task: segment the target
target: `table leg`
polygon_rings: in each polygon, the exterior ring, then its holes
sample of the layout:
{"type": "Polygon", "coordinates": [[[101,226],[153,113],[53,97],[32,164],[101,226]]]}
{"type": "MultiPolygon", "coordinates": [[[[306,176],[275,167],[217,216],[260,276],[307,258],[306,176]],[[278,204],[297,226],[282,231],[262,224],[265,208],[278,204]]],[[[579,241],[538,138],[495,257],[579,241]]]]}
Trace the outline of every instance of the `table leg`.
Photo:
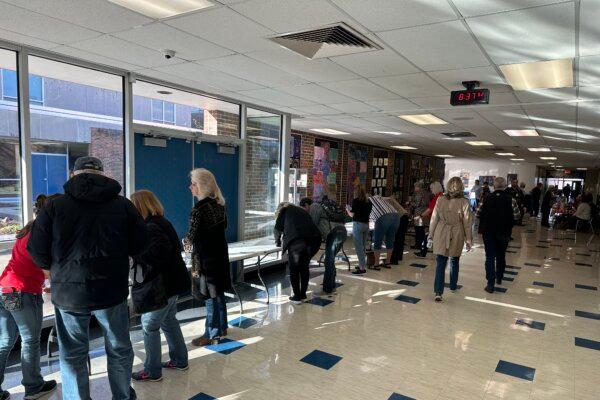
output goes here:
{"type": "Polygon", "coordinates": [[[262,277],[261,272],[261,258],[259,255],[257,265],[257,274],[261,283],[263,286],[267,296],[267,304],[271,303],[270,302],[270,297],[269,293],[268,288],[265,283],[262,277]]]}

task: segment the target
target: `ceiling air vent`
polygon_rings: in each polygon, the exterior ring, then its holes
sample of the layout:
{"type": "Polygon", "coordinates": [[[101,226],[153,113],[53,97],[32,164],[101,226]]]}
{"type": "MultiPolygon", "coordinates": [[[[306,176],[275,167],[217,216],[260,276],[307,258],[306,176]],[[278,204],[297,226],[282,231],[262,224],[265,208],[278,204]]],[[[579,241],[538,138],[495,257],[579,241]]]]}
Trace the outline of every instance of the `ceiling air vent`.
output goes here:
{"type": "Polygon", "coordinates": [[[273,41],[284,47],[310,59],[315,59],[378,50],[383,48],[361,34],[357,32],[344,23],[336,23],[336,24],[312,30],[285,34],[269,38],[273,41]]]}
{"type": "Polygon", "coordinates": [[[452,138],[472,137],[475,137],[475,135],[469,132],[446,132],[444,133],[441,134],[449,137],[452,138]]]}

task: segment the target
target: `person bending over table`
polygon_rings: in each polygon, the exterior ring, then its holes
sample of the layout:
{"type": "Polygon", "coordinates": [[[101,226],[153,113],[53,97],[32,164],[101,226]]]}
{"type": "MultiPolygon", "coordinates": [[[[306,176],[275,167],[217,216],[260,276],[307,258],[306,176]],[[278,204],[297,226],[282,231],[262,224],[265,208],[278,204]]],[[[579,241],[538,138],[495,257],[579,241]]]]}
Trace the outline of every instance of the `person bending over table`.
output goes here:
{"type": "Polygon", "coordinates": [[[361,186],[356,187],[356,196],[353,200],[351,206],[347,206],[347,213],[353,220],[353,240],[358,260],[358,265],[352,273],[357,275],[366,273],[366,244],[368,239],[369,227],[369,218],[372,208],[372,204],[369,200],[366,190],[361,186]]]}

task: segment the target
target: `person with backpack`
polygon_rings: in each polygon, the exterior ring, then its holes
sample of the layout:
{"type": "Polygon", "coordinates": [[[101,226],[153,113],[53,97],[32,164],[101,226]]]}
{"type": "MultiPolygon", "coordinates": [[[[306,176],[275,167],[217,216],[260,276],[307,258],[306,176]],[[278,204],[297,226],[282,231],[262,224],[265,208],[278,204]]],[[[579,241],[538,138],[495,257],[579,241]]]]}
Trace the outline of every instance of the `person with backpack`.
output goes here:
{"type": "MultiPolygon", "coordinates": [[[[147,251],[133,258],[134,262],[133,269],[144,269],[144,283],[156,282],[162,290],[164,305],[156,310],[156,298],[148,298],[136,299],[135,291],[131,293],[135,305],[141,300],[144,306],[151,309],[141,315],[141,323],[143,332],[146,357],[143,370],[132,374],[132,380],[143,382],[154,382],[162,380],[162,368],[182,371],[188,369],[188,354],[184,338],[178,321],[176,317],[178,296],[190,290],[191,284],[190,277],[181,254],[183,247],[173,226],[164,216],[164,208],[160,202],[153,193],[147,190],[142,190],[132,193],[131,200],[144,219],[148,230],[149,244],[147,251]],[[161,363],[161,328],[165,336],[169,350],[170,361],[161,363]]],[[[152,296],[155,292],[145,291],[141,295],[152,296]]]]}
{"type": "Polygon", "coordinates": [[[347,237],[347,231],[345,227],[346,214],[337,202],[324,195],[320,202],[314,202],[309,198],[303,198],[299,204],[310,214],[312,220],[321,233],[322,239],[325,244],[325,257],[324,261],[325,271],[323,281],[323,292],[330,294],[335,291],[335,281],[336,277],[335,258],[340,251],[347,237]]]}

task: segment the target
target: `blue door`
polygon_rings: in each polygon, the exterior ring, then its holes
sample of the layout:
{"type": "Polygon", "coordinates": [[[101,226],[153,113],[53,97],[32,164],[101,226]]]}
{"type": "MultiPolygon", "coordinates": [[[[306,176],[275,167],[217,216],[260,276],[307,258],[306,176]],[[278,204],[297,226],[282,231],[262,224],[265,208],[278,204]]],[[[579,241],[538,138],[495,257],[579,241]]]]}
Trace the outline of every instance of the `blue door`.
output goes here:
{"type": "Polygon", "coordinates": [[[34,201],[39,194],[50,195],[64,192],[63,186],[68,179],[68,159],[66,154],[56,154],[32,153],[32,174],[33,196],[34,201]]]}
{"type": "Polygon", "coordinates": [[[230,148],[235,154],[218,153],[218,144],[207,142],[203,142],[195,145],[194,154],[194,164],[195,168],[205,168],[213,173],[225,199],[228,219],[228,228],[226,234],[228,242],[234,242],[238,240],[238,200],[239,164],[239,147],[230,148]]]}

